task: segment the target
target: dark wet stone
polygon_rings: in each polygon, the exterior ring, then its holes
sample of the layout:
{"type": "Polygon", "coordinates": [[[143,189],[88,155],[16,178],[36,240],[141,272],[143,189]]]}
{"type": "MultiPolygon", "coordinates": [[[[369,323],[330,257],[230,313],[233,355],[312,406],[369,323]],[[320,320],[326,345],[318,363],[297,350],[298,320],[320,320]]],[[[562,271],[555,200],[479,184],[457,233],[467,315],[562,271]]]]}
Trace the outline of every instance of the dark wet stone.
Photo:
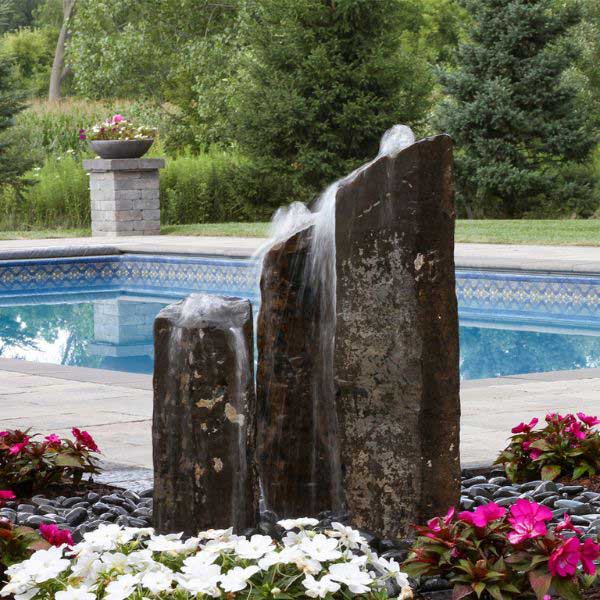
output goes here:
{"type": "Polygon", "coordinates": [[[521,494],[515,489],[511,487],[504,487],[495,491],[492,496],[494,500],[502,498],[511,497],[516,497],[521,494]]]}
{"type": "Polygon", "coordinates": [[[583,486],[579,485],[566,485],[561,488],[561,493],[566,493],[570,495],[575,495],[580,493],[584,491],[585,489],[583,486]]]}
{"type": "Polygon", "coordinates": [[[433,578],[433,577],[424,580],[421,587],[422,591],[430,591],[445,590],[451,587],[448,581],[442,578],[433,578]]]}
{"type": "Polygon", "coordinates": [[[128,521],[130,527],[147,527],[148,525],[148,521],[146,520],[134,517],[129,517],[128,521]]]}
{"type": "Polygon", "coordinates": [[[80,524],[85,520],[87,516],[87,512],[85,508],[80,507],[78,508],[72,508],[65,516],[66,522],[71,525],[76,526],[80,524]]]}
{"type": "Polygon", "coordinates": [[[461,485],[465,487],[469,487],[473,485],[478,484],[487,483],[487,480],[485,476],[476,476],[471,478],[462,480],[461,485]]]}
{"type": "Polygon", "coordinates": [[[486,486],[482,485],[476,485],[469,487],[467,492],[470,497],[474,498],[477,496],[482,496],[486,498],[491,499],[494,491],[496,490],[490,489],[486,486]]]}
{"type": "Polygon", "coordinates": [[[72,508],[89,508],[90,504],[90,503],[86,501],[82,501],[73,505],[72,508]]]}
{"type": "Polygon", "coordinates": [[[494,484],[501,486],[504,486],[510,483],[508,479],[504,476],[496,476],[498,477],[493,477],[489,479],[489,483],[494,484]]]}
{"type": "Polygon", "coordinates": [[[459,430],[458,321],[455,291],[454,246],[454,213],[452,182],[452,142],[448,136],[438,136],[417,142],[392,157],[382,157],[337,191],[335,223],[336,251],[336,321],[334,367],[337,389],[336,404],[340,435],[343,484],[352,525],[389,537],[404,537],[412,533],[412,524],[423,522],[457,504],[460,494],[459,430]]]}
{"type": "Polygon", "coordinates": [[[589,504],[571,500],[564,499],[560,499],[556,501],[554,506],[558,509],[564,508],[568,511],[570,515],[579,515],[586,514],[592,512],[591,507],[589,504]]]}
{"type": "Polygon", "coordinates": [[[140,518],[151,518],[152,516],[152,509],[146,508],[139,508],[132,512],[132,516],[140,518]]]}
{"type": "Polygon", "coordinates": [[[462,509],[468,510],[472,508],[475,504],[474,500],[464,496],[460,496],[460,505],[462,509]]]}
{"type": "Polygon", "coordinates": [[[37,508],[33,505],[29,504],[18,504],[17,509],[17,511],[21,512],[25,512],[33,514],[37,508]]]}
{"type": "Polygon", "coordinates": [[[528,491],[532,491],[536,489],[541,483],[545,483],[540,480],[535,480],[533,481],[527,482],[519,485],[519,489],[523,492],[528,491]]]}
{"type": "Polygon", "coordinates": [[[109,511],[111,507],[108,505],[102,502],[98,502],[91,506],[91,508],[92,512],[99,515],[100,514],[109,511]]]}
{"type": "Polygon", "coordinates": [[[14,509],[6,508],[2,508],[4,509],[0,509],[0,519],[6,519],[10,521],[12,523],[16,523],[17,521],[17,513],[14,509]]]}
{"type": "Polygon", "coordinates": [[[85,496],[85,500],[91,503],[95,503],[96,502],[100,499],[100,495],[94,492],[90,492],[85,496]]]}
{"type": "Polygon", "coordinates": [[[79,497],[72,497],[68,498],[64,498],[66,499],[60,504],[66,508],[71,508],[75,505],[81,502],[81,498],[79,497]]]}
{"type": "Polygon", "coordinates": [[[501,498],[495,501],[497,505],[502,507],[506,507],[510,506],[515,503],[519,500],[519,497],[508,497],[504,498],[501,498]]]}
{"type": "Polygon", "coordinates": [[[566,508],[558,508],[554,510],[552,510],[553,518],[554,520],[560,519],[568,512],[566,508]]]}
{"type": "Polygon", "coordinates": [[[549,492],[554,493],[558,491],[558,487],[555,482],[551,481],[543,481],[534,489],[533,494],[535,498],[539,494],[545,493],[549,492]]]}
{"type": "Polygon", "coordinates": [[[139,496],[142,498],[152,498],[153,496],[154,489],[153,488],[149,488],[145,490],[144,490],[139,493],[139,496]]]}
{"type": "Polygon", "coordinates": [[[258,485],[255,456],[256,409],[253,370],[253,331],[252,308],[248,300],[195,294],[182,301],[162,309],[156,318],[154,326],[155,348],[153,434],[154,478],[154,525],[159,532],[181,531],[192,535],[203,529],[233,527],[238,532],[258,521],[258,485]],[[246,347],[236,352],[238,344],[246,347]]]}
{"type": "Polygon", "coordinates": [[[52,517],[47,515],[29,515],[25,522],[26,525],[33,526],[38,526],[41,524],[56,524],[57,521],[52,517]]]}
{"type": "Polygon", "coordinates": [[[546,506],[551,507],[555,505],[556,501],[557,501],[561,498],[556,494],[553,495],[540,501],[540,503],[546,506]]]}

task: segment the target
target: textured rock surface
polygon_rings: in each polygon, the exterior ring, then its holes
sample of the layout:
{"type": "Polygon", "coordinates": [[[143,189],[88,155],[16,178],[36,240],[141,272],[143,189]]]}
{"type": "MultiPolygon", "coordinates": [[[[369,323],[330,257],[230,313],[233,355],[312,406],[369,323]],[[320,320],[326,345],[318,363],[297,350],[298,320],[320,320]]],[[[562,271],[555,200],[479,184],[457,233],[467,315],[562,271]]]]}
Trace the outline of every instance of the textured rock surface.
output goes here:
{"type": "Polygon", "coordinates": [[[153,450],[155,480],[154,503],[154,525],[161,532],[184,531],[193,535],[201,529],[234,527],[238,531],[257,524],[258,490],[254,454],[256,409],[252,366],[253,342],[252,308],[248,300],[200,295],[194,295],[181,302],[167,307],[160,312],[155,321],[155,361],[154,384],[153,450]]]}
{"type": "Polygon", "coordinates": [[[394,157],[383,157],[337,192],[336,217],[337,318],[335,364],[344,490],[351,523],[394,539],[409,534],[411,525],[443,512],[458,501],[460,489],[459,438],[459,416],[458,325],[453,256],[454,213],[452,191],[452,146],[447,135],[417,142],[394,157]]]}
{"type": "Polygon", "coordinates": [[[307,228],[271,248],[264,258],[261,285],[262,302],[257,325],[258,349],[257,393],[258,415],[258,453],[263,491],[267,508],[282,517],[314,516],[325,510],[339,511],[339,475],[332,473],[331,465],[335,463],[335,419],[333,386],[330,392],[324,392],[317,383],[321,378],[323,365],[319,355],[320,331],[317,325],[321,306],[313,282],[304,286],[303,281],[312,228],[307,228]]]}

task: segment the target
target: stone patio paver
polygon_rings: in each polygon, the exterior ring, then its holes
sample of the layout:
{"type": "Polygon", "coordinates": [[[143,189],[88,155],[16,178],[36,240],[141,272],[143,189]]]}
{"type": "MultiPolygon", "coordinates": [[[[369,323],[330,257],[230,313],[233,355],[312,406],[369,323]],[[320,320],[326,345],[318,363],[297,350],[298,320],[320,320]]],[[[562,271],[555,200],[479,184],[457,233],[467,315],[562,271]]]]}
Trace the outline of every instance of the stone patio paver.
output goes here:
{"type": "MultiPolygon", "coordinates": [[[[53,432],[66,435],[73,425],[88,430],[96,439],[103,452],[103,459],[112,464],[143,469],[152,468],[151,433],[152,403],[152,376],[131,375],[108,371],[94,370],[105,383],[69,380],[67,372],[59,378],[51,375],[19,372],[20,368],[28,371],[31,364],[23,361],[0,359],[0,428],[31,427],[32,431],[53,432]],[[129,376],[134,387],[126,385],[129,376]]],[[[514,377],[465,382],[461,391],[462,409],[461,455],[463,466],[490,463],[504,444],[512,426],[522,420],[544,415],[549,411],[563,412],[581,410],[593,414],[600,414],[600,368],[578,371],[547,374],[549,381],[539,380],[543,375],[514,377]]],[[[137,476],[124,472],[123,479],[137,476]]],[[[47,365],[39,365],[42,372],[47,365]]]]}

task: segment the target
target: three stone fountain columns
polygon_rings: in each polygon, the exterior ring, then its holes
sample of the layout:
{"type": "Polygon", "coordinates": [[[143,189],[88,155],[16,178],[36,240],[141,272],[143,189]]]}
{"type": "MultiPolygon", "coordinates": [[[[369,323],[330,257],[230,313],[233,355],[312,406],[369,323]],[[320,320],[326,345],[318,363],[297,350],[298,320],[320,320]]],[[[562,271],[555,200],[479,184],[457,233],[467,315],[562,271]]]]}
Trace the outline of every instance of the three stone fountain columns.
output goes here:
{"type": "MultiPolygon", "coordinates": [[[[333,372],[334,385],[315,391],[313,381],[319,369],[319,324],[323,310],[313,285],[302,280],[312,230],[310,226],[271,248],[264,258],[261,286],[262,301],[258,323],[258,366],[255,397],[247,370],[243,395],[232,371],[235,360],[223,339],[230,320],[226,311],[210,319],[200,310],[192,320],[182,320],[180,308],[158,316],[155,326],[155,412],[154,416],[155,522],[160,531],[232,526],[239,529],[255,520],[259,492],[253,468],[258,465],[266,506],[281,517],[315,516],[325,510],[348,511],[350,524],[392,539],[410,534],[412,524],[441,513],[457,503],[460,489],[459,434],[458,316],[454,285],[454,213],[452,189],[452,143],[446,135],[419,141],[393,156],[383,156],[337,191],[335,222],[335,345],[333,372]],[[243,491],[236,476],[240,463],[236,442],[248,444],[243,467],[248,476],[243,491]],[[232,428],[228,404],[243,418],[244,430],[232,428]],[[243,517],[233,516],[234,496],[245,497],[243,517]]],[[[246,315],[241,326],[250,348],[251,324],[246,315]]]]}

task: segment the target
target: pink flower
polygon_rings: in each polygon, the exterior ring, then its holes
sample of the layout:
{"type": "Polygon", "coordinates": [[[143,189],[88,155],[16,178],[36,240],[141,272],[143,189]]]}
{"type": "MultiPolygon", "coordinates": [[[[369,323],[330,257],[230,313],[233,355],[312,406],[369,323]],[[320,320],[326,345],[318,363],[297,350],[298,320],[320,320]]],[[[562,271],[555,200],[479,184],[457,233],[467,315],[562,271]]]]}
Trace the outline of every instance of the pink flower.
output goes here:
{"type": "Polygon", "coordinates": [[[10,490],[0,490],[0,500],[11,500],[16,498],[15,494],[10,490]]]}
{"type": "Polygon", "coordinates": [[[538,422],[538,418],[534,418],[527,424],[522,422],[511,430],[513,434],[524,433],[528,433],[536,426],[538,422]]]}
{"type": "Polygon", "coordinates": [[[581,548],[581,561],[584,571],[589,575],[596,575],[596,566],[594,561],[597,560],[600,554],[600,546],[591,539],[585,539],[581,548]]]}
{"type": "Polygon", "coordinates": [[[10,435],[11,434],[7,431],[3,431],[1,432],[0,433],[0,437],[6,437],[10,435]]]}
{"type": "Polygon", "coordinates": [[[16,455],[20,454],[23,450],[29,443],[30,438],[27,436],[25,437],[24,437],[22,442],[17,443],[13,445],[9,448],[9,453],[12,455],[16,455]]]}
{"type": "Polygon", "coordinates": [[[506,509],[499,506],[496,503],[492,502],[486,505],[478,506],[473,512],[469,511],[464,511],[458,514],[459,519],[477,527],[484,527],[489,523],[498,519],[504,516],[506,512],[506,509]]]}
{"type": "Polygon", "coordinates": [[[99,452],[99,449],[91,435],[86,431],[82,431],[74,426],[72,429],[72,434],[81,445],[87,448],[93,452],[99,452]]]}
{"type": "Polygon", "coordinates": [[[444,525],[448,525],[453,519],[455,515],[455,508],[451,507],[443,518],[439,517],[431,518],[427,523],[428,527],[433,531],[437,533],[441,531],[442,527],[441,526],[441,521],[443,521],[444,525]]]}
{"type": "Polygon", "coordinates": [[[581,556],[580,549],[580,542],[577,537],[573,537],[566,540],[553,551],[548,560],[548,567],[552,576],[569,577],[575,574],[581,556]]]}
{"type": "Polygon", "coordinates": [[[578,412],[577,417],[585,424],[590,427],[594,427],[596,425],[600,424],[600,419],[594,416],[585,415],[583,412],[578,412]]]}
{"type": "Polygon", "coordinates": [[[45,437],[45,439],[52,445],[57,445],[61,443],[61,438],[56,434],[51,434],[45,437]]]}
{"type": "Polygon", "coordinates": [[[60,546],[64,544],[72,547],[74,544],[70,531],[59,529],[55,524],[41,524],[39,528],[42,537],[53,546],[60,546]]]}
{"type": "Polygon", "coordinates": [[[124,120],[124,117],[120,114],[115,114],[112,118],[112,122],[114,123],[118,123],[124,120]]]}
{"type": "Polygon", "coordinates": [[[565,429],[566,432],[570,433],[577,439],[582,440],[586,438],[586,432],[581,430],[581,424],[578,422],[574,422],[565,429]]]}
{"type": "Polygon", "coordinates": [[[579,533],[580,530],[573,524],[571,518],[566,512],[563,516],[563,520],[557,524],[554,530],[557,533],[567,530],[572,531],[579,533]]]}
{"type": "Polygon", "coordinates": [[[552,518],[552,512],[548,507],[523,499],[519,499],[516,503],[511,506],[508,521],[514,530],[509,532],[507,537],[512,544],[518,544],[528,539],[545,535],[547,532],[545,521],[550,521],[552,518]]]}
{"type": "Polygon", "coordinates": [[[532,460],[536,460],[541,456],[542,452],[541,450],[534,448],[535,449],[531,449],[529,453],[529,456],[532,460]]]}

